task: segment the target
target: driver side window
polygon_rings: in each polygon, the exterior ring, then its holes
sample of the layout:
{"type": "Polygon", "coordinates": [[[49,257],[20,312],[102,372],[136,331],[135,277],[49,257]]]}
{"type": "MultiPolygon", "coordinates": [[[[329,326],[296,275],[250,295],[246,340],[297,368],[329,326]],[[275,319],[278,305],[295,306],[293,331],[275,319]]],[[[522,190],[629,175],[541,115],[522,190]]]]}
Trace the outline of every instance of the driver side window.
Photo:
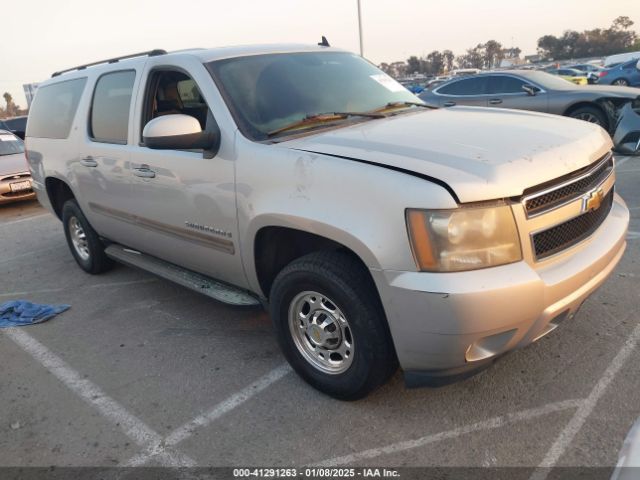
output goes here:
{"type": "Polygon", "coordinates": [[[525,94],[523,87],[526,83],[524,81],[514,77],[503,75],[490,76],[488,88],[490,94],[525,94]]]}
{"type": "Polygon", "coordinates": [[[144,115],[142,121],[142,130],[149,121],[162,116],[174,114],[188,115],[196,119],[204,132],[214,128],[214,121],[213,116],[197,85],[193,79],[183,72],[163,70],[153,72],[149,79],[146,90],[144,115]]]}

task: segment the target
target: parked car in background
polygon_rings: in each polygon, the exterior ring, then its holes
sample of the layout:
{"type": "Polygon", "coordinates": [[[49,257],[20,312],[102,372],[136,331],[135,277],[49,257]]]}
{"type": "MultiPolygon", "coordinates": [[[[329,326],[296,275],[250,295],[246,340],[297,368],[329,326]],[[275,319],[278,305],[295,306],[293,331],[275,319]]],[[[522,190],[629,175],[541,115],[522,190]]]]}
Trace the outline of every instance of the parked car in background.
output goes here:
{"type": "Polygon", "coordinates": [[[614,67],[603,70],[600,74],[599,84],[614,85],[640,87],[640,60],[634,59],[623,63],[622,63],[614,67]]]}
{"type": "Polygon", "coordinates": [[[32,188],[32,184],[31,177],[25,156],[24,144],[22,140],[12,133],[6,130],[0,130],[0,204],[8,203],[22,200],[35,199],[36,195],[32,188]]]}
{"type": "Polygon", "coordinates": [[[640,51],[636,51],[634,52],[630,52],[613,55],[605,58],[603,65],[606,68],[610,68],[619,64],[628,62],[632,60],[640,60],[640,51]]]}
{"type": "Polygon", "coordinates": [[[428,104],[435,107],[449,107],[457,105],[486,106],[537,111],[562,115],[598,124],[613,134],[616,124],[616,111],[625,104],[634,101],[640,101],[640,91],[634,88],[594,85],[578,87],[558,77],[542,71],[509,70],[509,71],[483,73],[473,76],[452,80],[431,90],[426,90],[420,94],[420,98],[428,104]]]}
{"type": "Polygon", "coordinates": [[[598,83],[600,76],[600,72],[606,69],[597,65],[587,63],[581,64],[569,65],[565,67],[567,68],[581,71],[588,79],[590,84],[598,83]]]}
{"type": "Polygon", "coordinates": [[[27,119],[27,115],[9,118],[0,120],[0,129],[6,130],[11,132],[17,136],[24,141],[27,119]]]}
{"type": "Polygon", "coordinates": [[[361,56],[321,45],[238,46],[167,53],[159,50],[65,70],[40,85],[31,109],[27,134],[28,156],[39,201],[61,220],[71,253],[82,270],[95,274],[107,271],[113,259],[142,268],[225,302],[237,305],[268,305],[276,334],[285,357],[302,378],[325,393],[343,399],[359,399],[389,379],[400,364],[408,386],[436,385],[461,379],[489,366],[501,354],[527,345],[552,332],[564,319],[571,319],[588,296],[607,279],[624,253],[629,211],[614,189],[615,169],[609,136],[595,125],[537,113],[472,108],[432,109],[361,56]]]}
{"type": "Polygon", "coordinates": [[[547,73],[558,76],[577,85],[587,85],[589,82],[587,77],[585,73],[579,70],[572,69],[568,68],[554,68],[545,70],[547,73]]]}

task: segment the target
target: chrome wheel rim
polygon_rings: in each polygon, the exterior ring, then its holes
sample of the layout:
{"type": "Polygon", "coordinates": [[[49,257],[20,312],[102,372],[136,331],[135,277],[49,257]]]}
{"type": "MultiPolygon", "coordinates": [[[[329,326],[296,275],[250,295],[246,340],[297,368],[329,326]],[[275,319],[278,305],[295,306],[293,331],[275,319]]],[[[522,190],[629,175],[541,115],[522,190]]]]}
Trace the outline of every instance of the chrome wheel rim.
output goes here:
{"type": "Polygon", "coordinates": [[[628,83],[624,80],[617,80],[612,83],[615,85],[619,85],[626,86],[627,84],[628,83]]]}
{"type": "Polygon", "coordinates": [[[596,124],[600,125],[601,123],[597,116],[587,112],[577,114],[574,118],[596,124]]]}
{"type": "Polygon", "coordinates": [[[317,369],[325,373],[338,374],[345,372],[352,365],[354,354],[354,344],[352,331],[347,319],[335,303],[325,295],[312,291],[305,291],[300,293],[292,300],[289,310],[289,326],[291,335],[298,350],[307,361],[317,369]]]}
{"type": "Polygon", "coordinates": [[[90,257],[89,249],[87,240],[86,235],[78,219],[75,216],[70,218],[69,223],[69,228],[71,240],[74,249],[80,258],[85,261],[89,259],[90,257]]]}

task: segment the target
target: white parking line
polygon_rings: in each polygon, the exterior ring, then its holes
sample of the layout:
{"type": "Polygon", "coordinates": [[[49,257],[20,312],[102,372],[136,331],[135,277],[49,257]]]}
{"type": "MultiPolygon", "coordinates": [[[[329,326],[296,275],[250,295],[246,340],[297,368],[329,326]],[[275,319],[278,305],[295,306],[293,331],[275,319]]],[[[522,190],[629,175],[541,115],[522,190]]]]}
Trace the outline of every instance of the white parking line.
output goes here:
{"type": "Polygon", "coordinates": [[[78,287],[72,286],[73,287],[59,288],[45,289],[30,291],[20,291],[0,294],[0,298],[5,297],[14,297],[36,295],[36,294],[58,292],[66,291],[72,288],[78,289],[97,288],[111,288],[134,285],[158,282],[158,278],[149,278],[151,279],[146,279],[130,281],[114,282],[107,282],[98,284],[84,285],[78,287]]]}
{"type": "Polygon", "coordinates": [[[557,412],[578,407],[582,404],[583,400],[579,399],[572,399],[548,404],[544,406],[491,418],[487,420],[426,436],[417,439],[400,442],[355,453],[339,457],[335,457],[321,462],[317,465],[323,467],[331,467],[353,463],[357,461],[371,459],[382,455],[391,454],[424,446],[431,443],[454,438],[474,432],[493,429],[557,412]]]}
{"type": "Polygon", "coordinates": [[[144,452],[133,457],[129,461],[125,463],[125,466],[140,466],[145,464],[156,456],[164,453],[164,449],[168,447],[172,447],[192,436],[194,432],[198,429],[206,426],[247,401],[292,371],[288,364],[284,364],[274,369],[256,381],[239,392],[232,395],[206,412],[196,417],[192,420],[181,426],[176,429],[165,438],[150,447],[144,452]]]}
{"type": "Polygon", "coordinates": [[[550,467],[554,467],[573,440],[575,436],[580,430],[600,399],[619,371],[623,366],[640,340],[640,323],[634,329],[623,346],[603,374],[588,396],[578,409],[550,448],[539,466],[530,478],[530,480],[545,480],[550,472],[550,467]]]}
{"type": "MultiPolygon", "coordinates": [[[[111,398],[96,385],[90,381],[84,378],[42,344],[22,330],[11,328],[3,330],[3,333],[38,362],[66,386],[88,404],[94,407],[107,419],[119,426],[121,430],[139,446],[146,448],[161,441],[162,437],[142,421],[129,412],[121,405],[111,398]]],[[[160,462],[172,466],[195,466],[196,462],[187,456],[174,451],[172,452],[164,452],[160,462]]]]}
{"type": "Polygon", "coordinates": [[[0,225],[2,225],[2,227],[13,225],[20,223],[42,218],[44,217],[48,217],[55,218],[54,216],[48,213],[44,213],[46,214],[40,214],[6,222],[0,222],[0,225]]]}

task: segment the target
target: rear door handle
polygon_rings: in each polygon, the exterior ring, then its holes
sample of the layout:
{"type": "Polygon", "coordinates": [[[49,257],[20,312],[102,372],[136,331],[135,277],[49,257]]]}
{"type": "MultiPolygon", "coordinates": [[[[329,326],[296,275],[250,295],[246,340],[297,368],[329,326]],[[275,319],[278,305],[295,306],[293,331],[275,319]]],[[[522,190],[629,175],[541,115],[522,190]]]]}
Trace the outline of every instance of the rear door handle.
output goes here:
{"type": "Polygon", "coordinates": [[[88,157],[85,157],[80,160],[80,164],[86,167],[96,167],[98,166],[98,162],[92,157],[90,156],[86,156],[88,157]]]}
{"type": "Polygon", "coordinates": [[[446,107],[456,106],[456,102],[452,101],[447,101],[442,104],[446,107]]]}
{"type": "Polygon", "coordinates": [[[133,169],[133,174],[138,177],[145,178],[155,178],[156,174],[153,170],[150,169],[148,165],[143,164],[139,167],[133,169]]]}
{"type": "Polygon", "coordinates": [[[493,105],[497,105],[502,103],[503,101],[500,99],[490,99],[489,102],[489,104],[493,105]]]}

